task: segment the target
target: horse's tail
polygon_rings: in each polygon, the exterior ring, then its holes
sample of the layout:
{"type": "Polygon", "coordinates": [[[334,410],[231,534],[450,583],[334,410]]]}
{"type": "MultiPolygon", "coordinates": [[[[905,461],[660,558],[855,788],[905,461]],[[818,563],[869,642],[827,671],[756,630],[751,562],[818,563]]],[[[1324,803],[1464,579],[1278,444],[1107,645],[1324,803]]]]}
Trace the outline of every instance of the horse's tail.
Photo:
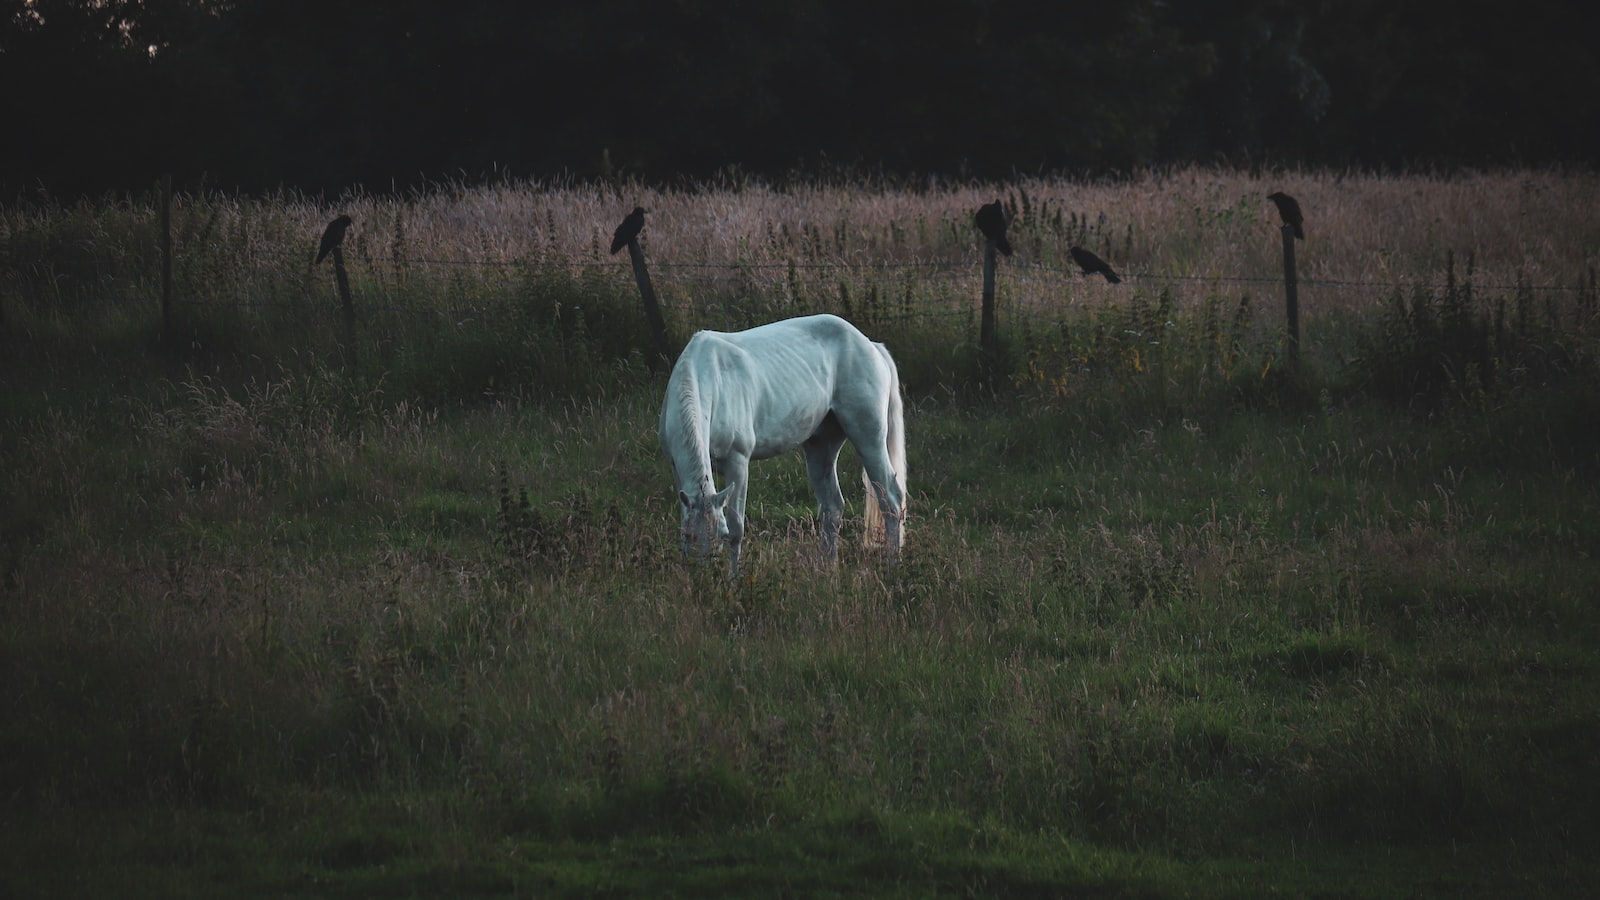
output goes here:
{"type": "MultiPolygon", "coordinates": [[[[898,540],[895,549],[899,549],[904,544],[904,521],[908,504],[903,405],[897,372],[891,358],[889,362],[892,378],[886,426],[887,447],[901,499],[901,527],[897,530],[898,540]]],[[[866,490],[864,517],[864,542],[870,546],[885,543],[885,522],[870,477],[864,470],[861,477],[866,490]]],[[[888,359],[888,354],[885,349],[882,354],[888,359]]]]}

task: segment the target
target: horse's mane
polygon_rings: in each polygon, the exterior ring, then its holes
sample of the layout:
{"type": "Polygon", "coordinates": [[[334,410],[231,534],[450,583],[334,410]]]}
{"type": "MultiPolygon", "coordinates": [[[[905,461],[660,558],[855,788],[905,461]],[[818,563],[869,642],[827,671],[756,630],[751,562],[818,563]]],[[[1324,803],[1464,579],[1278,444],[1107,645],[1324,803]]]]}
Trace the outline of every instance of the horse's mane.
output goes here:
{"type": "MultiPolygon", "coordinates": [[[[678,387],[679,420],[678,424],[684,444],[692,450],[695,460],[709,462],[709,456],[700,424],[701,413],[697,378],[693,366],[686,366],[683,371],[678,387]]],[[[702,472],[702,491],[708,493],[714,492],[714,482],[710,483],[710,471],[702,472]]]]}

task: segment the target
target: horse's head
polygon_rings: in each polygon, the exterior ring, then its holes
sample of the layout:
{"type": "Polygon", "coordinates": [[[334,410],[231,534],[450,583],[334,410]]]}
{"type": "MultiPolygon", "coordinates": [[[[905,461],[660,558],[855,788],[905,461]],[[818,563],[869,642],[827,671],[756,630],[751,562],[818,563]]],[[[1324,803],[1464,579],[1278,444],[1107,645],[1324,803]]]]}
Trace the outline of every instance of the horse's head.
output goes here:
{"type": "Polygon", "coordinates": [[[704,557],[711,556],[717,538],[727,539],[728,529],[724,511],[732,486],[728,485],[722,490],[709,495],[699,490],[693,498],[683,491],[679,492],[681,519],[681,535],[683,548],[686,555],[704,557]]]}

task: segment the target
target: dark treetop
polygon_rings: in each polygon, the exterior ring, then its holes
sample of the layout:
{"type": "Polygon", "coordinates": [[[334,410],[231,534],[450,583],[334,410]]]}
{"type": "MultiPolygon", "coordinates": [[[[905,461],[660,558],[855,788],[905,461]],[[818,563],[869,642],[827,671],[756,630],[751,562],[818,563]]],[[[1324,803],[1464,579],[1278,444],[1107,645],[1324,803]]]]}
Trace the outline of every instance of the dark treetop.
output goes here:
{"type": "Polygon", "coordinates": [[[1168,163],[1245,161],[1270,166],[1446,167],[1600,163],[1600,105],[1567,99],[1600,96],[1600,4],[1523,0],[1512,17],[1487,0],[1344,0],[1338,2],[1195,0],[999,0],[950,4],[792,0],[530,4],[461,0],[446,4],[388,0],[142,0],[36,0],[0,14],[0,85],[0,121],[13,126],[0,144],[0,201],[20,191],[144,190],[168,172],[178,189],[289,189],[334,196],[354,186],[384,192],[449,179],[638,177],[656,185],[731,176],[872,175],[1005,179],[1024,173],[1103,174],[1168,163]]]}

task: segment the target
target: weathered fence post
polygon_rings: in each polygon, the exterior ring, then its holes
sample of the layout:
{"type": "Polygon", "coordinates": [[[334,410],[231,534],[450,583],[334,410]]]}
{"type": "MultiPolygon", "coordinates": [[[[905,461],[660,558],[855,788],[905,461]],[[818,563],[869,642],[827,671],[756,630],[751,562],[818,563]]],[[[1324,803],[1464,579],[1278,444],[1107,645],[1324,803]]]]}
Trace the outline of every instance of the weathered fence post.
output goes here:
{"type": "MultiPolygon", "coordinates": [[[[671,366],[674,356],[668,346],[664,319],[657,298],[650,280],[643,252],[636,239],[630,239],[627,244],[636,281],[652,332],[660,360],[671,366]]],[[[653,372],[657,369],[657,361],[652,361],[650,367],[653,372]]]]}
{"type": "Polygon", "coordinates": [[[335,245],[331,249],[338,291],[341,297],[343,325],[343,345],[342,350],[347,366],[354,370],[357,363],[355,317],[352,294],[349,285],[341,246],[335,245]]]}
{"type": "Polygon", "coordinates": [[[980,324],[980,349],[982,373],[985,380],[991,379],[996,365],[997,349],[995,302],[995,285],[997,264],[996,245],[992,239],[985,239],[982,298],[980,324]]]}
{"type": "Polygon", "coordinates": [[[1295,239],[1294,226],[1286,223],[1281,229],[1283,248],[1287,331],[1288,339],[1287,355],[1290,365],[1297,365],[1300,341],[1299,328],[1299,316],[1297,294],[1297,281],[1294,250],[1295,239]]]}
{"type": "Polygon", "coordinates": [[[171,206],[172,192],[172,180],[170,174],[166,174],[161,177],[159,218],[161,263],[161,343],[169,346],[172,339],[171,322],[172,264],[171,206]]]}
{"type": "Polygon", "coordinates": [[[638,243],[638,238],[642,231],[647,210],[641,206],[636,206],[615,229],[609,251],[614,256],[624,245],[628,248],[636,281],[653,335],[659,359],[650,360],[651,372],[657,371],[659,361],[671,367],[674,356],[667,342],[664,320],[654,291],[650,281],[642,250],[638,243]]]}
{"type": "Polygon", "coordinates": [[[980,361],[981,377],[987,382],[992,381],[998,362],[998,338],[996,333],[995,296],[996,252],[1010,256],[1013,251],[1005,236],[1007,220],[1002,201],[997,199],[992,203],[981,206],[974,215],[974,223],[985,238],[982,304],[980,326],[980,361]]]}

